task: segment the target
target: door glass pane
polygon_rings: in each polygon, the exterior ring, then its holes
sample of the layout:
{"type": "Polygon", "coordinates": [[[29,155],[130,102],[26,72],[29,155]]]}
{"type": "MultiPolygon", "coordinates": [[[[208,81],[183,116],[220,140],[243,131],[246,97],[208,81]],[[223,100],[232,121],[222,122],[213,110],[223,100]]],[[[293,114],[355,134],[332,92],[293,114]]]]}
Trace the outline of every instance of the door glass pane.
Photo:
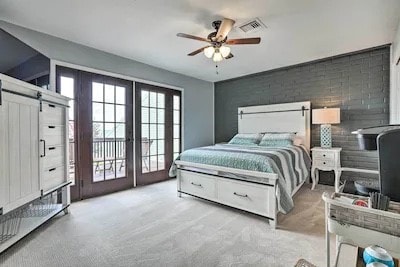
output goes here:
{"type": "Polygon", "coordinates": [[[146,157],[142,157],[142,173],[148,173],[150,171],[149,166],[149,162],[150,160],[148,156],[146,157]]]}
{"type": "Polygon", "coordinates": [[[141,93],[141,103],[142,103],[141,105],[145,107],[148,107],[149,105],[149,91],[142,90],[141,93]]]}
{"type": "Polygon", "coordinates": [[[75,127],[75,116],[74,118],[75,112],[75,81],[73,77],[60,76],[60,86],[59,90],[61,95],[71,98],[69,102],[69,107],[68,111],[69,123],[68,133],[69,141],[69,178],[74,186],[75,182],[75,127]]]}
{"type": "Polygon", "coordinates": [[[105,91],[104,98],[104,102],[111,103],[115,103],[115,97],[114,93],[115,91],[115,87],[113,85],[105,84],[105,88],[104,86],[105,91]]]}
{"type": "Polygon", "coordinates": [[[116,171],[116,178],[120,178],[126,176],[124,175],[125,173],[125,160],[117,160],[116,167],[115,165],[116,171]]]}
{"type": "Polygon", "coordinates": [[[150,154],[151,156],[156,155],[157,155],[157,142],[154,141],[156,140],[150,140],[150,154]]]}
{"type": "Polygon", "coordinates": [[[164,124],[158,124],[158,128],[157,137],[159,139],[163,139],[165,138],[164,133],[164,126],[165,128],[164,124]]]}
{"type": "Polygon", "coordinates": [[[164,153],[164,140],[158,140],[157,143],[158,141],[157,150],[157,154],[159,155],[163,155],[164,153]]]}
{"type": "Polygon", "coordinates": [[[165,114],[164,109],[160,109],[156,110],[158,111],[158,118],[157,116],[158,120],[158,123],[164,123],[165,121],[165,114]]]}
{"type": "Polygon", "coordinates": [[[149,125],[147,124],[142,124],[142,130],[141,135],[142,133],[142,139],[149,139],[149,125]]]}
{"type": "Polygon", "coordinates": [[[175,160],[179,155],[181,151],[181,115],[180,96],[173,96],[173,147],[173,159],[175,160]]]}
{"type": "Polygon", "coordinates": [[[103,104],[101,103],[93,103],[92,108],[92,117],[93,121],[102,122],[104,120],[103,117],[104,112],[103,109],[103,104]]]}
{"type": "Polygon", "coordinates": [[[157,93],[157,107],[160,108],[165,108],[165,94],[161,93],[157,93]]]}
{"type": "Polygon", "coordinates": [[[125,138],[125,124],[123,123],[116,123],[115,125],[116,137],[117,139],[121,139],[124,140],[125,138]]]}
{"type": "Polygon", "coordinates": [[[173,96],[173,109],[176,110],[180,110],[180,97],[178,96],[173,96]]]}
{"type": "Polygon", "coordinates": [[[93,82],[92,85],[92,101],[101,102],[103,102],[104,98],[103,97],[103,89],[104,91],[103,85],[104,84],[100,83],[93,82]]]}
{"type": "Polygon", "coordinates": [[[113,123],[105,123],[104,126],[104,135],[105,139],[110,141],[113,140],[114,140],[115,136],[115,124],[113,123]]]}
{"type": "Polygon", "coordinates": [[[116,105],[116,117],[115,115],[116,122],[125,122],[125,106],[120,105],[116,105]]]}
{"type": "Polygon", "coordinates": [[[160,156],[158,156],[158,170],[163,170],[165,169],[165,165],[164,156],[162,155],[160,156]]]}
{"type": "Polygon", "coordinates": [[[176,153],[180,152],[180,148],[179,139],[174,139],[173,144],[173,152],[176,153]]]}
{"type": "Polygon", "coordinates": [[[149,123],[149,108],[145,107],[146,108],[142,108],[141,119],[142,117],[142,123],[149,123]]]}
{"type": "Polygon", "coordinates": [[[150,108],[150,123],[157,123],[157,110],[154,108],[150,108]]]}
{"type": "Polygon", "coordinates": [[[157,93],[153,92],[150,92],[150,107],[156,107],[157,105],[157,93]]]}
{"type": "Polygon", "coordinates": [[[179,138],[180,136],[180,125],[174,125],[173,130],[173,138],[179,138]]]}
{"type": "Polygon", "coordinates": [[[110,104],[105,104],[104,107],[105,121],[108,122],[114,122],[115,120],[114,112],[115,106],[116,105],[110,104]]]}
{"type": "Polygon", "coordinates": [[[155,171],[157,171],[158,164],[157,161],[157,156],[150,156],[150,172],[155,171]]]}
{"type": "Polygon", "coordinates": [[[115,89],[116,90],[115,93],[116,95],[115,99],[117,104],[125,104],[125,89],[124,87],[116,86],[115,89]]]}
{"type": "Polygon", "coordinates": [[[173,115],[173,120],[174,124],[179,124],[180,122],[180,111],[176,110],[174,110],[173,115]]]}
{"type": "Polygon", "coordinates": [[[150,124],[150,139],[156,139],[157,137],[157,125],[155,124],[150,124]]]}
{"type": "Polygon", "coordinates": [[[96,141],[103,140],[104,136],[104,134],[103,123],[93,123],[92,129],[93,133],[93,141],[96,141]]]}

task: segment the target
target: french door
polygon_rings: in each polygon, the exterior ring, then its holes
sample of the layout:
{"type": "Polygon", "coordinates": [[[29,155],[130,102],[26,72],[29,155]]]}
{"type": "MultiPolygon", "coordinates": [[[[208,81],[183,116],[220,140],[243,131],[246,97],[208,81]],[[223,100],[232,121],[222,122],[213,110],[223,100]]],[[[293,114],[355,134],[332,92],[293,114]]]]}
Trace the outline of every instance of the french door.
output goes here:
{"type": "Polygon", "coordinates": [[[164,180],[169,178],[168,172],[173,160],[178,156],[181,151],[181,95],[179,91],[141,83],[135,83],[135,99],[136,133],[136,181],[138,185],[144,185],[164,180]]]}
{"type": "Polygon", "coordinates": [[[82,199],[120,190],[132,187],[133,183],[133,93],[132,82],[96,74],[57,67],[57,87],[59,92],[72,98],[70,105],[70,175],[74,182],[71,192],[72,199],[82,199]]]}

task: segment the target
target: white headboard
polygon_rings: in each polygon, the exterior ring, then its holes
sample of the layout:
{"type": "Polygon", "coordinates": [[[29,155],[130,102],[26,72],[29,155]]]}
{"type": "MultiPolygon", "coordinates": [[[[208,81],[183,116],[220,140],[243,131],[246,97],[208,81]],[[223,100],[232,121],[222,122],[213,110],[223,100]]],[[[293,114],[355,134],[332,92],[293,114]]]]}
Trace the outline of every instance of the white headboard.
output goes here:
{"type": "Polygon", "coordinates": [[[310,125],[311,103],[308,101],[304,102],[299,102],[279,104],[258,106],[238,107],[238,133],[251,133],[274,132],[296,132],[296,136],[302,140],[302,144],[310,151],[310,125]]]}

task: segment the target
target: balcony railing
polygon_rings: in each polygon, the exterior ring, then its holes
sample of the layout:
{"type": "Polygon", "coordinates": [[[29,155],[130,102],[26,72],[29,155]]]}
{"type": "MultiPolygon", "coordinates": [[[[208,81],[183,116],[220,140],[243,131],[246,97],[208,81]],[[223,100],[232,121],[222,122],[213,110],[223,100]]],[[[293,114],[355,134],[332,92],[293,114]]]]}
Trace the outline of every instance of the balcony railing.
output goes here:
{"type": "Polygon", "coordinates": [[[108,160],[117,159],[115,160],[125,159],[126,147],[126,143],[125,139],[121,138],[114,139],[112,138],[108,138],[104,139],[94,139],[93,142],[93,148],[92,153],[93,157],[93,161],[97,161],[108,160]]]}

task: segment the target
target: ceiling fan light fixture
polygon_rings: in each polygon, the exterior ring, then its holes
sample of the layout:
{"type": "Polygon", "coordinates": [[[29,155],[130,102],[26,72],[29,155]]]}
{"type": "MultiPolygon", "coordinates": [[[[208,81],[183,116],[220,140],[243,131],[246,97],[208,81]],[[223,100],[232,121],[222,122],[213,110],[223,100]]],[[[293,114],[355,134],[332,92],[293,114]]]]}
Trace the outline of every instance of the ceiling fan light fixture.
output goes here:
{"type": "Polygon", "coordinates": [[[226,58],[230,53],[231,51],[230,47],[226,46],[222,46],[219,48],[220,54],[221,52],[222,57],[226,58]]]}
{"type": "Polygon", "coordinates": [[[223,58],[222,54],[218,51],[218,52],[216,51],[213,56],[213,61],[215,62],[219,62],[223,60],[223,58]]]}
{"type": "Polygon", "coordinates": [[[212,58],[214,54],[215,51],[214,47],[210,46],[204,49],[204,55],[208,58],[212,58]]]}

